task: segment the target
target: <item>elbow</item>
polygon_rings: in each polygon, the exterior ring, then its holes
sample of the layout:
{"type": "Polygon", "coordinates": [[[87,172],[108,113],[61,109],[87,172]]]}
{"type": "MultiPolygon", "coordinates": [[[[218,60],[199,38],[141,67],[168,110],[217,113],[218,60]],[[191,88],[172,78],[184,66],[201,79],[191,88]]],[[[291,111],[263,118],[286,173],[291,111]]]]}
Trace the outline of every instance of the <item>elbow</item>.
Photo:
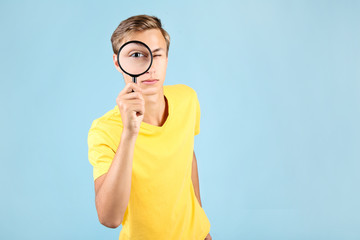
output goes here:
{"type": "Polygon", "coordinates": [[[101,211],[99,206],[98,208],[98,204],[96,204],[97,213],[99,222],[103,225],[109,228],[113,228],[114,229],[120,226],[122,222],[122,218],[118,216],[112,214],[114,213],[113,211],[110,215],[105,213],[102,209],[101,211]]]}
{"type": "Polygon", "coordinates": [[[120,226],[122,222],[122,219],[115,216],[108,216],[101,214],[98,213],[98,218],[100,223],[105,226],[109,228],[110,228],[114,229],[120,226]]]}
{"type": "Polygon", "coordinates": [[[96,206],[98,218],[99,222],[106,227],[114,229],[119,227],[121,224],[123,220],[123,214],[116,214],[115,215],[116,211],[104,211],[104,209],[100,207],[99,203],[96,200],[96,206]]]}
{"type": "Polygon", "coordinates": [[[116,228],[120,226],[122,221],[107,221],[100,218],[99,219],[100,223],[105,226],[109,228],[115,229],[116,228]]]}
{"type": "Polygon", "coordinates": [[[116,224],[109,223],[111,224],[105,224],[103,223],[101,224],[109,228],[115,229],[119,227],[120,225],[121,224],[115,223],[116,224]]]}

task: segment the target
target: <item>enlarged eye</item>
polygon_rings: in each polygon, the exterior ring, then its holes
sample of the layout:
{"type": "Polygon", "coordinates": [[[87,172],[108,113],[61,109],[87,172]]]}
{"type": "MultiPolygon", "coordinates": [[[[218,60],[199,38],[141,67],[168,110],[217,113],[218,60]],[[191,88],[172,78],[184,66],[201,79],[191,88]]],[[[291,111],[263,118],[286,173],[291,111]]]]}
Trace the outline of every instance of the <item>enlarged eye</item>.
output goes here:
{"type": "Polygon", "coordinates": [[[143,57],[145,56],[143,54],[139,52],[136,52],[131,55],[129,56],[132,57],[136,57],[134,58],[143,57]]]}

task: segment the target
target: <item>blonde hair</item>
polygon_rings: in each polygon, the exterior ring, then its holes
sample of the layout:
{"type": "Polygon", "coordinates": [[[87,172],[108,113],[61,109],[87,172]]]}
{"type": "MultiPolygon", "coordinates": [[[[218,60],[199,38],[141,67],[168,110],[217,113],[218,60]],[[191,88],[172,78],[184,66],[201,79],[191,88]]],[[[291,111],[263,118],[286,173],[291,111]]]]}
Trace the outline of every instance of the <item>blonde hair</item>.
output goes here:
{"type": "Polygon", "coordinates": [[[170,37],[168,33],[162,28],[162,24],[160,19],[154,16],[144,15],[137,15],[128,18],[128,19],[122,21],[115,30],[112,35],[111,38],[112,47],[114,54],[117,54],[121,46],[120,45],[123,40],[128,36],[135,32],[147,30],[152,29],[159,29],[164,37],[166,42],[167,48],[166,54],[168,57],[168,53],[170,44],[170,37]]]}

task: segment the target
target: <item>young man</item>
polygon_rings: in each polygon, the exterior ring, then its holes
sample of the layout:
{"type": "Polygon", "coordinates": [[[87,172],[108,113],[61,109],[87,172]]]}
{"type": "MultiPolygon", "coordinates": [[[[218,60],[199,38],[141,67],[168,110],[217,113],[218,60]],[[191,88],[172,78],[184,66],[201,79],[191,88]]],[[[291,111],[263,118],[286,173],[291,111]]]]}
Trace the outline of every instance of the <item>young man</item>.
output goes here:
{"type": "Polygon", "coordinates": [[[118,239],[143,240],[168,240],[177,239],[192,240],[212,239],[209,233],[210,229],[210,223],[201,205],[197,165],[194,149],[194,136],[200,132],[200,108],[196,92],[191,88],[183,84],[163,86],[165,79],[170,41],[168,33],[162,28],[161,21],[156,17],[145,15],[137,15],[122,21],[112,35],[111,40],[114,53],[113,60],[116,69],[123,74],[126,85],[120,92],[116,100],[116,106],[101,117],[93,121],[88,136],[89,160],[93,167],[93,174],[95,186],[95,200],[99,221],[104,225],[111,228],[117,228],[121,223],[123,226],[118,239]],[[122,44],[132,40],[139,40],[148,45],[153,55],[153,64],[147,72],[137,78],[137,84],[133,83],[131,77],[122,72],[117,62],[117,53],[122,44]]]}

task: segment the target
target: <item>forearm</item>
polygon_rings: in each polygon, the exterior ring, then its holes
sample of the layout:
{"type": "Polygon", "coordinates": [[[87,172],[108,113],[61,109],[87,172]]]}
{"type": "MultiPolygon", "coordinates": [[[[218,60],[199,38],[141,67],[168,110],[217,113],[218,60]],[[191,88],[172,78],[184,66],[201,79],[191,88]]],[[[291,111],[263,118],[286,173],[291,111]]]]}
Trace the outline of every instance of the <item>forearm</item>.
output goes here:
{"type": "Polygon", "coordinates": [[[104,181],[96,195],[96,206],[100,222],[104,225],[110,227],[118,227],[121,223],[129,201],[130,196],[133,154],[136,140],[136,136],[130,135],[123,131],[119,145],[111,165],[104,180],[104,181]]]}
{"type": "Polygon", "coordinates": [[[197,181],[197,186],[196,188],[194,181],[193,184],[195,192],[196,197],[200,205],[201,206],[202,206],[201,201],[200,194],[199,185],[197,181]]]}
{"type": "Polygon", "coordinates": [[[198,201],[200,205],[201,206],[202,206],[201,202],[200,193],[199,180],[197,164],[195,153],[193,154],[192,171],[192,176],[191,176],[195,194],[198,201]]]}

